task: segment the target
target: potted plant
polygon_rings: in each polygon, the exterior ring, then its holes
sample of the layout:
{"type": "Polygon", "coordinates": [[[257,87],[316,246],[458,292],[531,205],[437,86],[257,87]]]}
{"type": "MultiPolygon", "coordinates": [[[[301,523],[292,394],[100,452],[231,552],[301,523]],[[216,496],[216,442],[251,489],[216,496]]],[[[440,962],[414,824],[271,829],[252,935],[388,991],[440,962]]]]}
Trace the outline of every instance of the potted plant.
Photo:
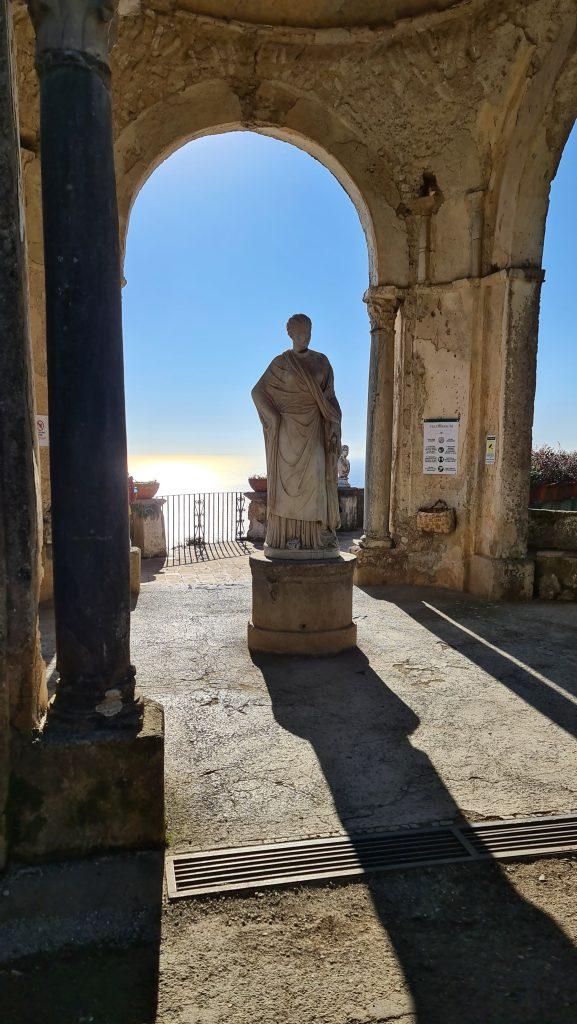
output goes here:
{"type": "Polygon", "coordinates": [[[262,475],[257,474],[249,477],[249,483],[253,491],[263,493],[267,491],[267,477],[262,475]]]}
{"type": "Polygon", "coordinates": [[[148,481],[134,481],[134,487],[137,500],[148,500],[153,498],[156,494],[159,488],[159,482],[155,480],[148,481]]]}

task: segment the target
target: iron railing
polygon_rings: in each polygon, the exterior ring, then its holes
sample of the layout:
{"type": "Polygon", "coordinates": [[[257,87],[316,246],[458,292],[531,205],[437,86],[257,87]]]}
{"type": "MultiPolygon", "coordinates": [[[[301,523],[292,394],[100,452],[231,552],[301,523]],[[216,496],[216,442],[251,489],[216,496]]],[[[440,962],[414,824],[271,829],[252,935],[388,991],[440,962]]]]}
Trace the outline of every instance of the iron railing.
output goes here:
{"type": "Polygon", "coordinates": [[[200,492],[188,494],[164,495],[164,515],[168,565],[184,564],[245,554],[249,551],[246,541],[248,523],[246,508],[248,503],[245,495],[238,491],[200,492]]]}

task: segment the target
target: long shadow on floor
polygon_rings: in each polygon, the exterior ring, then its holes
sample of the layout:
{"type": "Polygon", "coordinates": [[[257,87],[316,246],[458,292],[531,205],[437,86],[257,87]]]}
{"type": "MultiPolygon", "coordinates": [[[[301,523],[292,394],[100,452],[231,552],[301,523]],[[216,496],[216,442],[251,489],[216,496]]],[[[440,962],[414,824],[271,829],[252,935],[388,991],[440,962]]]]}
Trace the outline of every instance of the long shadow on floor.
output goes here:
{"type": "MultiPolygon", "coordinates": [[[[367,879],[377,913],[396,950],[415,1008],[416,1021],[424,1024],[574,1024],[577,1000],[577,952],[554,920],[524,900],[509,883],[501,865],[479,864],[417,870],[367,879]]],[[[261,656],[254,658],[268,687],[276,720],[283,728],[309,741],[315,751],[346,831],[359,806],[379,808],[392,802],[417,800],[422,787],[429,793],[432,819],[461,820],[459,809],[426,755],[411,744],[409,737],[419,723],[416,714],[396,696],[357,648],[336,658],[313,659],[261,656]]]]}
{"type": "Polygon", "coordinates": [[[1,878],[4,897],[0,906],[0,1020],[9,1024],[153,1024],[157,1015],[161,916],[164,852],[150,851],[10,870],[1,878]],[[17,956],[19,950],[51,946],[53,951],[17,956]]]}
{"type": "Polygon", "coordinates": [[[465,595],[449,595],[432,591],[419,600],[411,593],[374,589],[369,592],[373,598],[392,602],[445,644],[482,669],[542,714],[571,735],[577,737],[577,608],[567,604],[557,609],[563,617],[547,617],[542,605],[514,606],[515,618],[511,617],[511,605],[486,605],[465,595]],[[543,611],[543,618],[539,619],[539,610],[543,611]]]}

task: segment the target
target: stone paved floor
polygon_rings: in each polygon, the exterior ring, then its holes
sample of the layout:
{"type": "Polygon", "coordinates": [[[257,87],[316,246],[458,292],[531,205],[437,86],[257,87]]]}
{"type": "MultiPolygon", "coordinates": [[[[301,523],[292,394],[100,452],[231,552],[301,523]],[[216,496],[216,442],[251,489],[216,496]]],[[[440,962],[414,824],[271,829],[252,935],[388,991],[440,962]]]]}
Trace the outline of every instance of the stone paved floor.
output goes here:
{"type": "Polygon", "coordinates": [[[251,658],[245,643],[251,596],[247,559],[230,559],[225,566],[210,564],[167,572],[144,584],[133,617],[133,654],[142,691],[164,704],[167,723],[167,810],[171,843],[178,848],[237,843],[449,820],[478,820],[577,811],[576,749],[577,719],[577,606],[557,603],[492,604],[461,594],[416,588],[355,589],[354,612],[358,627],[358,649],[334,658],[251,658]]]}
{"type": "MultiPolygon", "coordinates": [[[[246,560],[224,566],[197,566],[194,571],[149,574],[133,614],[133,654],[142,691],[164,703],[167,726],[167,809],[172,845],[181,848],[422,822],[577,812],[575,737],[577,733],[577,606],[555,604],[495,605],[460,594],[411,588],[385,588],[354,592],[359,650],[328,659],[250,659],[244,633],[251,606],[246,560]]],[[[123,931],[98,948],[62,950],[58,956],[27,957],[0,971],[0,1004],[11,1024],[153,1024],[569,1024],[577,1022],[577,857],[529,862],[424,868],[341,885],[332,884],[168,904],[157,879],[158,921],[162,904],[162,938],[149,915],[129,914],[123,931]],[[126,944],[130,928],[139,932],[141,945],[126,944]]],[[[138,893],[139,862],[127,857],[120,872],[112,862],[80,865],[74,875],[61,866],[45,867],[36,892],[56,886],[50,911],[54,940],[86,925],[86,894],[107,892],[92,912],[101,932],[124,905],[125,892],[138,893]],[[82,921],[74,921],[75,907],[83,905],[82,921]],[[137,872],[135,884],[126,888],[130,870],[137,872]]],[[[26,937],[36,942],[41,898],[34,899],[28,877],[19,881],[27,899],[26,937]]],[[[52,650],[49,625],[44,626],[48,656],[52,650]]]]}

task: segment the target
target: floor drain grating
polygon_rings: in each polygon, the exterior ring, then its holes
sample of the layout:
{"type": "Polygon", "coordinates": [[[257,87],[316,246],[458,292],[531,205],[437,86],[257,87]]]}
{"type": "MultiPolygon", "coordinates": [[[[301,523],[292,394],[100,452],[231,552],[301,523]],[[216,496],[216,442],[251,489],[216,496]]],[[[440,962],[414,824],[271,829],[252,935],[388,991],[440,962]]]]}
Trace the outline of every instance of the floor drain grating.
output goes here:
{"type": "Polygon", "coordinates": [[[168,856],[166,862],[169,898],[231,892],[376,873],[393,869],[464,862],[493,858],[519,858],[577,851],[577,816],[566,816],[490,822],[479,824],[411,829],[372,835],[342,835],[337,837],[234,848],[224,848],[168,856]]]}

